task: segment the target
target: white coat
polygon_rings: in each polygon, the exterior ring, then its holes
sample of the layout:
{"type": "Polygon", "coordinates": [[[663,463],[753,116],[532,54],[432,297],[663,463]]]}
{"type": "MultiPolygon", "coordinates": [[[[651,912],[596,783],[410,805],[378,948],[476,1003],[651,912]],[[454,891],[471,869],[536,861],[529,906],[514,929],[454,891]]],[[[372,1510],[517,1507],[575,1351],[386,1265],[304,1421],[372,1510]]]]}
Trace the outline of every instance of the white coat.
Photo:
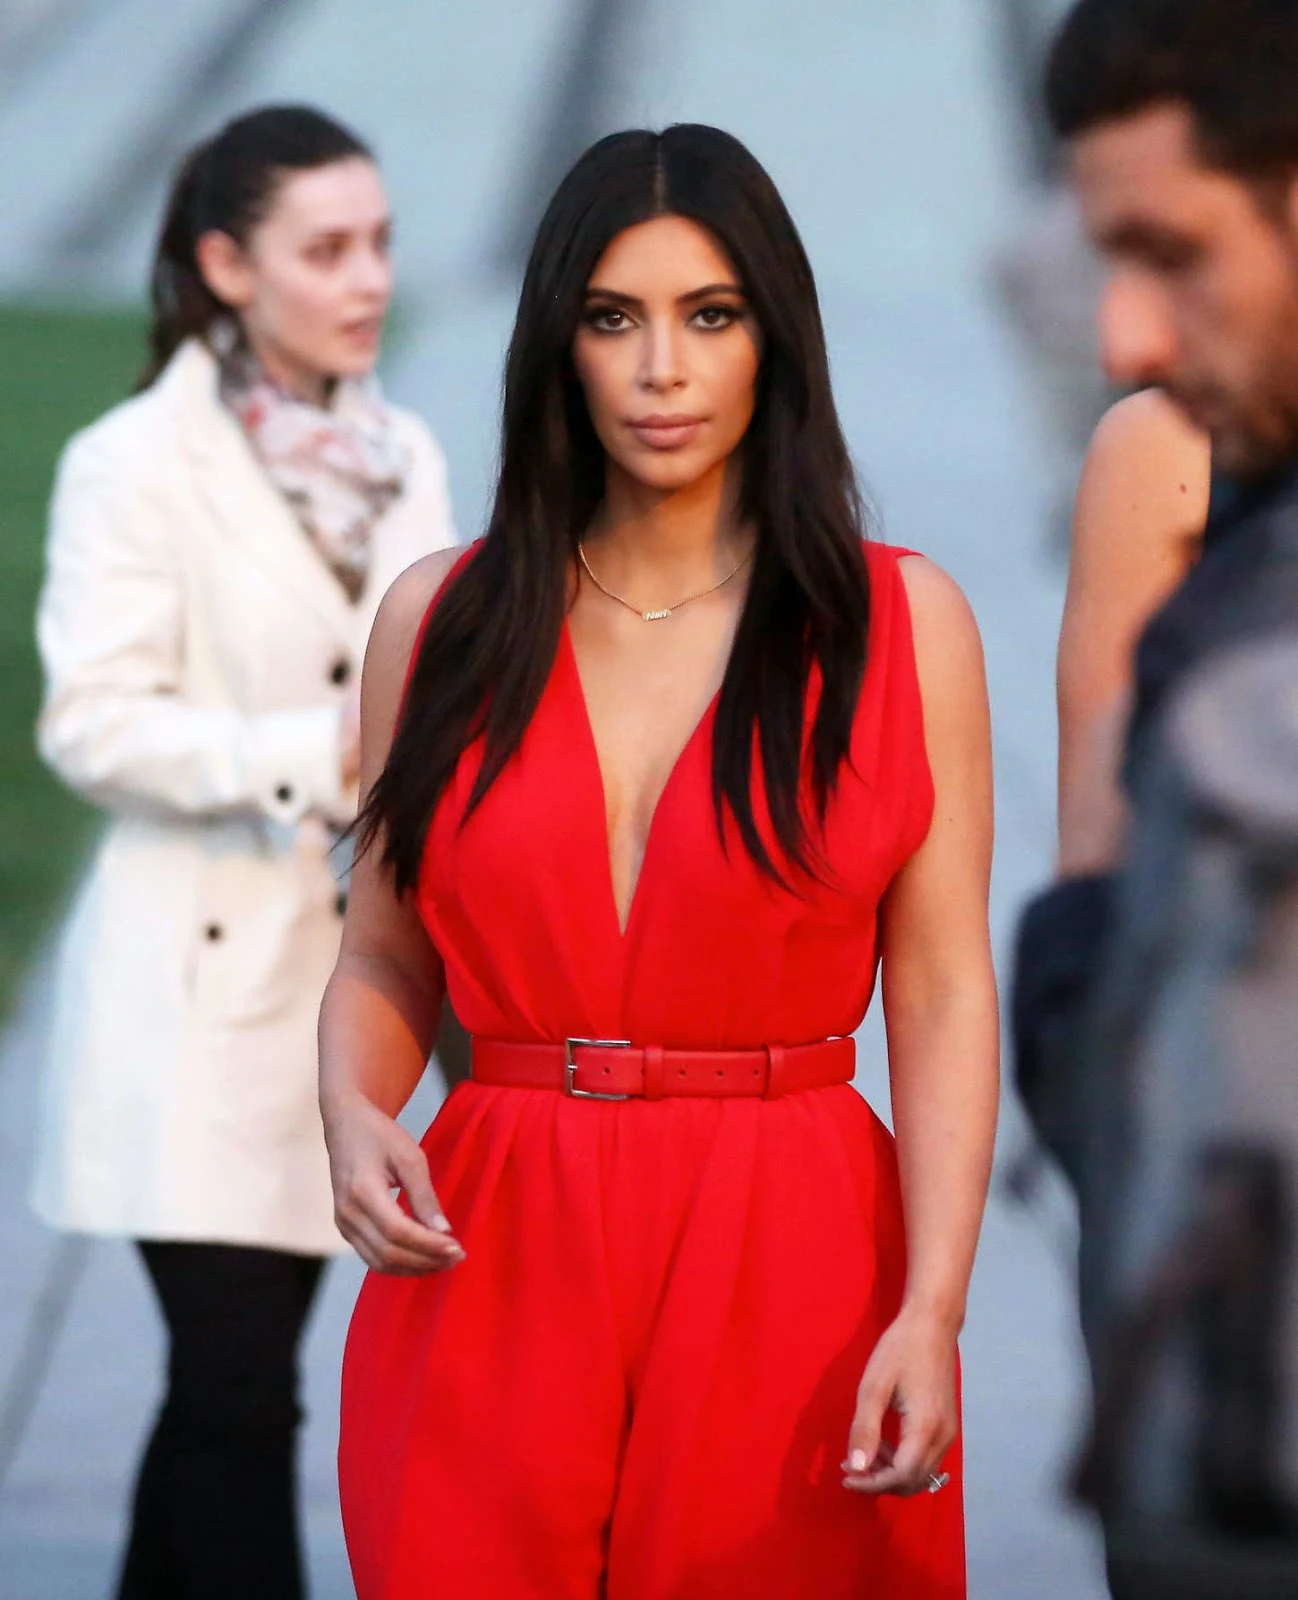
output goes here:
{"type": "Polygon", "coordinates": [[[239,1243],[313,1254],[339,1251],[317,1095],[316,1014],[339,948],[341,903],[327,824],[350,820],[355,798],[340,789],[340,705],[355,683],[378,601],[400,571],[423,554],[454,543],[442,455],[424,425],[410,413],[393,413],[414,460],[407,489],[375,526],[368,588],[354,607],[253,455],[239,424],[218,400],[216,363],[203,344],[186,343],[152,388],[116,408],[69,443],[57,477],[37,631],[47,682],[38,735],[42,756],[66,782],[111,817],[61,939],[33,1197],[38,1214],[55,1227],[143,1238],[239,1243]]]}

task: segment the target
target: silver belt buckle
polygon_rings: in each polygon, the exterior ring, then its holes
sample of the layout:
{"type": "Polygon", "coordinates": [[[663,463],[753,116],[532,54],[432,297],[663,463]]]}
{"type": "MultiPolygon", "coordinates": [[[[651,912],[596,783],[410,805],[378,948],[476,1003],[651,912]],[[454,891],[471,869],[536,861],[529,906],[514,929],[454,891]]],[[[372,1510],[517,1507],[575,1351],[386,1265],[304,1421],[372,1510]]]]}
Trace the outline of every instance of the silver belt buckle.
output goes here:
{"type": "Polygon", "coordinates": [[[626,1101],[633,1097],[626,1094],[604,1093],[580,1090],[575,1085],[576,1060],[575,1053],[576,1048],[617,1049],[629,1049],[632,1042],[625,1040],[567,1038],[564,1043],[565,1065],[563,1092],[567,1097],[603,1101],[626,1101]]]}

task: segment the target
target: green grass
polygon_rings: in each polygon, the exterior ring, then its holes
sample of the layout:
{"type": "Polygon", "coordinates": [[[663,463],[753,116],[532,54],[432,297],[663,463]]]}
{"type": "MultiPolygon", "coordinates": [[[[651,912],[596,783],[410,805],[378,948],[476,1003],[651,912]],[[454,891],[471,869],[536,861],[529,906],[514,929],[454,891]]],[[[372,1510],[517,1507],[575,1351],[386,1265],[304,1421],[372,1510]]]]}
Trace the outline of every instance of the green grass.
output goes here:
{"type": "Polygon", "coordinates": [[[129,393],[143,356],[142,320],[134,314],[48,310],[0,306],[0,835],[0,1017],[7,1015],[22,977],[79,868],[95,823],[95,814],[69,794],[40,764],[34,752],[33,731],[40,695],[40,674],[33,636],[34,609],[41,578],[47,507],[56,458],[69,435],[129,393]]]}

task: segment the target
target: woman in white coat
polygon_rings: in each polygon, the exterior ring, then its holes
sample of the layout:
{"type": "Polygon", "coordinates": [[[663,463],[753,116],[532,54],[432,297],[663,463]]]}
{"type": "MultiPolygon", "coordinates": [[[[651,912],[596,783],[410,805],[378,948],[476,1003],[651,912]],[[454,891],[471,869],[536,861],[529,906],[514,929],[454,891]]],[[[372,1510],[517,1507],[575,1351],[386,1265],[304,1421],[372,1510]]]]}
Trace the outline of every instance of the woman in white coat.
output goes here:
{"type": "Polygon", "coordinates": [[[190,155],[178,174],[160,236],[153,281],[153,357],[141,390],[69,443],[58,474],[38,630],[47,683],[38,739],[44,759],[111,819],[63,939],[35,1194],[37,1211],[54,1226],[137,1239],[170,1331],[169,1389],[141,1470],[119,1595],[290,1600],[302,1591],[293,1488],[298,1344],[324,1258],[340,1249],[316,1092],[315,1017],[339,947],[342,901],[334,847],[355,806],[359,664],[379,597],[405,565],[453,540],[441,452],[419,420],[385,404],[371,376],[391,289],[388,201],[369,151],[354,135],[314,111],[289,106],[243,116],[190,155]]]}

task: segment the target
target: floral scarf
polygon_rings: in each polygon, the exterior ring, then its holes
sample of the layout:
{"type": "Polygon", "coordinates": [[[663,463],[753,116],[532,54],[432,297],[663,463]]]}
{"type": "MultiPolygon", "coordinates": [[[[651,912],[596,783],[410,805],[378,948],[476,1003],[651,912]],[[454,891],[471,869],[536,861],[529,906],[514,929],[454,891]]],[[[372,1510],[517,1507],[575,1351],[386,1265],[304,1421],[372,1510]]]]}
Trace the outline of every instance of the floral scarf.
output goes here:
{"type": "Polygon", "coordinates": [[[272,381],[243,341],[226,340],[227,349],[218,350],[221,398],[241,424],[256,457],[353,603],[361,596],[369,572],[372,526],[404,491],[411,465],[409,449],[398,439],[376,379],[342,380],[334,386],[327,409],[301,400],[272,381]]]}

